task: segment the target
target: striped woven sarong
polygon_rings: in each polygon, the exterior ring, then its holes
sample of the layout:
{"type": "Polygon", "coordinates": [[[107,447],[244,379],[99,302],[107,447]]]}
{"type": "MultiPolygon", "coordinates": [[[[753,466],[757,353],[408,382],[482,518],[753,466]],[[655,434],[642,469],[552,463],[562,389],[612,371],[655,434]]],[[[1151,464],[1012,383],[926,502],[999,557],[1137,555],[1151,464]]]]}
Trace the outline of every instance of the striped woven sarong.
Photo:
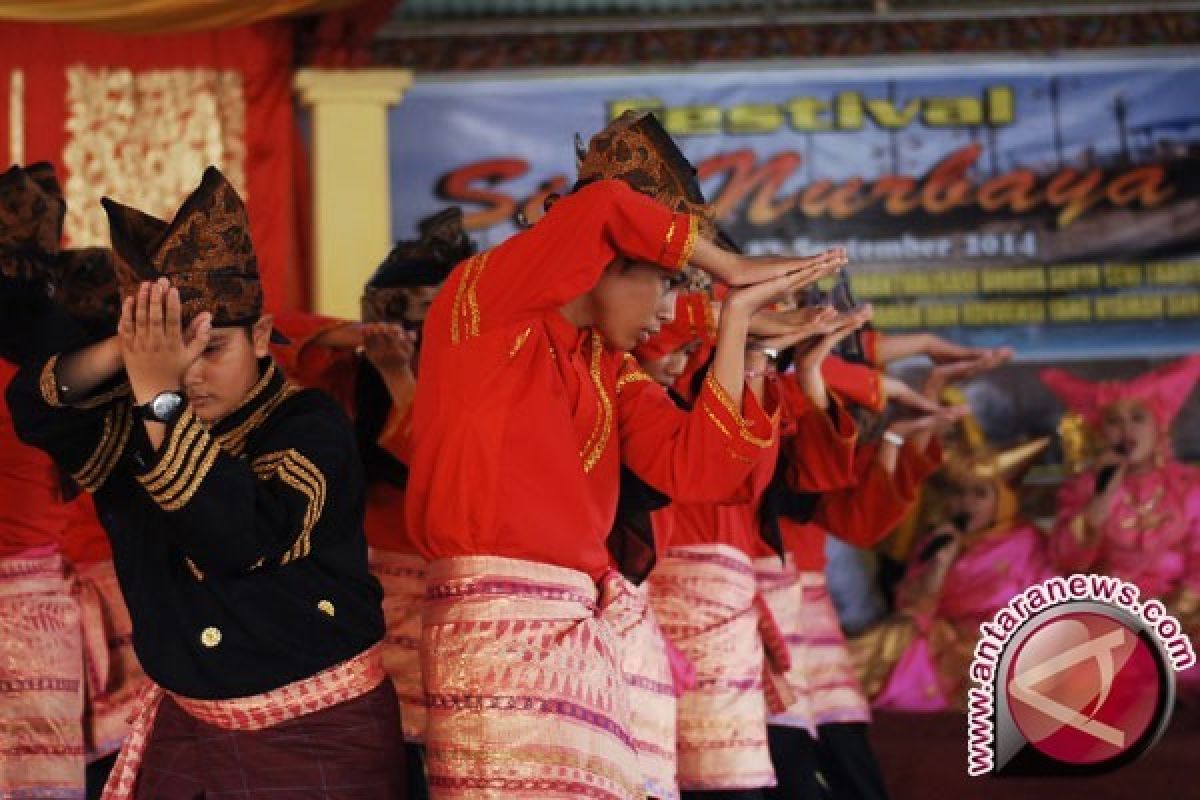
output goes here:
{"type": "Polygon", "coordinates": [[[87,690],[84,720],[85,743],[89,760],[100,759],[117,751],[129,733],[129,719],[148,682],[134,651],[132,640],[132,625],[111,560],[76,566],[80,592],[80,601],[83,619],[84,663],[87,690]]]}
{"type": "MultiPolygon", "coordinates": [[[[837,723],[869,723],[871,719],[869,704],[863,692],[823,573],[803,571],[797,576],[801,591],[799,629],[786,636],[794,663],[799,665],[803,675],[803,685],[809,696],[809,712],[814,725],[837,723]]],[[[777,723],[772,724],[790,724],[785,721],[777,723]]]]}
{"type": "Polygon", "coordinates": [[[85,758],[82,725],[84,695],[80,630],[80,611],[60,555],[54,547],[43,547],[0,559],[0,798],[84,798],[85,758]]]}
{"type": "Polygon", "coordinates": [[[790,656],[790,665],[783,678],[791,691],[792,701],[785,710],[771,714],[768,718],[768,724],[804,729],[815,739],[817,735],[815,714],[812,708],[812,698],[806,671],[802,659],[803,652],[800,644],[804,634],[804,606],[800,575],[795,568],[790,554],[785,562],[774,556],[754,559],[755,576],[759,591],[772,613],[779,627],[790,656]]]}
{"type": "Polygon", "coordinates": [[[678,730],[679,785],[684,790],[751,789],[776,785],[765,732],[767,712],[763,683],[764,655],[755,602],[755,572],[748,556],[728,545],[696,545],[668,549],[649,578],[650,600],[664,633],[696,667],[696,685],[679,697],[678,730]]]}
{"type": "Polygon", "coordinates": [[[630,728],[627,686],[621,673],[616,640],[611,628],[598,619],[597,586],[585,573],[545,564],[491,556],[468,556],[438,560],[429,565],[421,652],[428,708],[425,748],[431,798],[588,798],[618,800],[643,797],[642,780],[630,728]]]}
{"type": "Polygon", "coordinates": [[[425,592],[427,563],[421,556],[371,548],[369,555],[369,567],[380,582],[384,590],[383,608],[387,630],[383,650],[383,663],[397,694],[400,705],[404,739],[411,743],[423,743],[426,720],[426,710],[420,663],[421,610],[425,592]]]}
{"type": "Polygon", "coordinates": [[[631,729],[639,761],[645,780],[645,794],[659,800],[677,800],[679,794],[677,784],[676,731],[677,697],[666,639],[648,602],[647,585],[635,586],[614,570],[603,581],[601,618],[611,626],[617,638],[622,672],[628,686],[631,718],[631,729]]]}

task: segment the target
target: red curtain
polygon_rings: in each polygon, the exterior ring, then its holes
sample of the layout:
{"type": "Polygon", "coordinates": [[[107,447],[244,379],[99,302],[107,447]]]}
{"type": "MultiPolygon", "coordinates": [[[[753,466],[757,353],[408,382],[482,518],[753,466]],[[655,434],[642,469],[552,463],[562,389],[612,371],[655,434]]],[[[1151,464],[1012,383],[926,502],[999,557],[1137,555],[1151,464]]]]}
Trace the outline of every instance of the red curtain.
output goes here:
{"type": "MultiPolygon", "coordinates": [[[[0,153],[10,162],[10,89],[13,72],[23,75],[24,162],[51,160],[68,186],[68,202],[88,189],[69,165],[79,162],[79,146],[92,134],[80,120],[100,120],[111,110],[106,106],[95,107],[97,97],[81,96],[78,79],[69,95],[68,73],[106,76],[132,85],[138,76],[150,76],[150,86],[178,85],[180,79],[195,80],[200,72],[222,85],[237,84],[238,109],[211,109],[212,102],[183,103],[170,118],[170,129],[141,130],[141,142],[107,141],[93,152],[140,153],[153,160],[153,141],[173,142],[176,124],[185,135],[189,126],[233,119],[232,130],[206,135],[232,138],[244,184],[268,307],[274,310],[308,308],[310,298],[300,219],[308,213],[306,161],[298,134],[292,96],[293,36],[289,22],[273,21],[220,31],[147,36],[120,36],[57,25],[24,23],[0,23],[0,153]],[[207,123],[195,120],[202,105],[208,112],[207,123]],[[84,114],[79,109],[91,99],[93,107],[84,114]]],[[[197,184],[209,153],[203,148],[167,159],[168,169],[186,169],[191,187],[197,184]]],[[[134,172],[117,158],[97,164],[92,158],[89,175],[105,170],[102,186],[121,182],[119,171],[134,172]]],[[[113,102],[111,115],[139,114],[138,103],[113,102]]],[[[137,176],[123,178],[144,182],[145,159],[139,154],[137,176]]],[[[104,89],[103,76],[86,85],[104,89]]],[[[127,95],[142,97],[144,87],[127,95]]],[[[182,202],[183,192],[170,202],[182,202]]]]}

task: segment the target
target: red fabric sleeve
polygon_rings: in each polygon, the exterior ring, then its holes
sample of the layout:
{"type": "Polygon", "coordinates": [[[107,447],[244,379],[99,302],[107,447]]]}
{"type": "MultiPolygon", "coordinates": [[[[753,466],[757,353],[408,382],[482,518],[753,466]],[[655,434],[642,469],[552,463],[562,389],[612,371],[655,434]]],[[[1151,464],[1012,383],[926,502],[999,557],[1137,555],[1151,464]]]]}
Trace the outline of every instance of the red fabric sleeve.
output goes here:
{"type": "Polygon", "coordinates": [[[357,356],[353,350],[327,348],[316,343],[317,338],[328,331],[353,323],[328,317],[300,312],[285,312],[275,316],[275,328],[289,339],[289,344],[271,345],[271,353],[290,380],[304,387],[320,389],[333,396],[349,415],[353,412],[354,377],[357,366],[357,356]]]}
{"type": "Polygon", "coordinates": [[[828,492],[851,486],[857,481],[855,458],[858,429],[851,415],[836,396],[831,398],[832,405],[829,410],[821,410],[813,406],[798,385],[787,375],[778,380],[789,436],[780,444],[789,457],[788,484],[794,490],[800,492],[828,492]]]}
{"type": "Polygon", "coordinates": [[[690,258],[696,240],[697,220],[687,214],[678,214],[620,181],[605,180],[592,183],[556,202],[534,227],[516,234],[498,246],[463,263],[460,281],[455,282],[454,323],[469,338],[560,306],[593,288],[605,268],[619,255],[674,270],[682,268],[690,258]]]}
{"type": "Polygon", "coordinates": [[[862,406],[877,413],[882,412],[886,405],[886,397],[883,390],[881,372],[866,365],[848,363],[834,356],[826,357],[822,365],[822,374],[831,391],[846,400],[862,406]]]}
{"type": "Polygon", "coordinates": [[[887,536],[909,511],[914,500],[913,494],[902,492],[902,488],[875,460],[875,447],[862,449],[859,456],[860,479],[855,487],[823,495],[814,520],[840,539],[861,548],[870,547],[887,536]]]}
{"type": "Polygon", "coordinates": [[[869,365],[881,370],[886,366],[882,361],[881,352],[881,346],[884,335],[881,331],[871,328],[862,332],[860,336],[864,350],[864,355],[869,365]]]}
{"type": "Polygon", "coordinates": [[[906,442],[898,454],[896,468],[892,480],[896,483],[899,492],[905,496],[915,498],[922,484],[941,467],[943,460],[943,450],[939,437],[933,436],[924,451],[918,451],[911,442],[906,442]]]}
{"type": "Polygon", "coordinates": [[[681,411],[662,389],[629,358],[618,379],[617,400],[622,461],[647,483],[681,503],[723,503],[741,489],[754,467],[775,454],[777,415],[769,415],[747,387],[744,393],[742,410],[738,409],[713,376],[707,378],[691,412],[681,411]]]}

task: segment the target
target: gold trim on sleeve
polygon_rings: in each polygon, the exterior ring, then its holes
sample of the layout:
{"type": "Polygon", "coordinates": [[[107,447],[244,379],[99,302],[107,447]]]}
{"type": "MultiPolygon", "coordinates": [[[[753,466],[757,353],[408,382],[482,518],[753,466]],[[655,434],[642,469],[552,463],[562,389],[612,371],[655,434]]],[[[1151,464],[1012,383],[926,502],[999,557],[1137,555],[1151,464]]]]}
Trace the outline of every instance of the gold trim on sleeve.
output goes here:
{"type": "Polygon", "coordinates": [[[60,355],[55,354],[45,363],[40,374],[39,385],[41,395],[44,402],[51,407],[59,407],[63,405],[59,395],[56,368],[60,355]]]}
{"type": "Polygon", "coordinates": [[[591,334],[591,355],[589,372],[597,393],[598,403],[598,413],[596,423],[586,445],[579,451],[585,473],[590,473],[602,456],[609,440],[613,421],[613,406],[603,384],[601,370],[604,342],[599,333],[593,330],[591,334]]]}
{"type": "Polygon", "coordinates": [[[305,496],[307,504],[300,531],[289,550],[282,556],[280,563],[285,564],[308,555],[311,550],[311,535],[323,513],[326,497],[326,483],[324,475],[309,459],[294,449],[264,454],[254,459],[251,465],[260,480],[278,479],[305,496]]]}
{"type": "Polygon", "coordinates": [[[693,254],[698,234],[699,222],[698,218],[693,215],[689,217],[688,234],[676,265],[676,269],[681,269],[689,263],[693,254]]]}
{"type": "Polygon", "coordinates": [[[615,385],[615,392],[619,396],[623,388],[628,385],[633,383],[649,381],[654,383],[654,379],[644,370],[633,356],[627,353],[625,355],[624,368],[615,385]]]}
{"type": "Polygon", "coordinates": [[[103,393],[71,402],[64,401],[61,395],[56,369],[61,355],[55,354],[46,362],[41,371],[39,379],[39,388],[43,401],[48,405],[55,408],[68,407],[84,410],[88,410],[100,407],[122,397],[129,395],[131,390],[129,384],[125,382],[103,393]]]}
{"type": "Polygon", "coordinates": [[[509,351],[509,358],[513,359],[523,346],[528,338],[532,330],[532,326],[528,326],[516,338],[512,346],[509,351]]]}
{"type": "Polygon", "coordinates": [[[732,399],[724,388],[716,379],[714,375],[710,372],[706,379],[705,384],[736,423],[739,431],[739,435],[745,442],[760,448],[768,447],[774,442],[774,438],[764,439],[756,436],[750,431],[748,422],[734,404],[732,399]]]}
{"type": "Polygon", "coordinates": [[[155,502],[165,511],[177,511],[190,502],[220,454],[220,446],[190,409],[186,410],[173,427],[161,458],[156,466],[145,475],[138,476],[138,480],[155,502]]]}
{"type": "Polygon", "coordinates": [[[707,403],[702,405],[702,407],[704,412],[715,426],[728,438],[733,438],[727,427],[720,421],[719,417],[715,414],[707,403]]]}
{"type": "Polygon", "coordinates": [[[478,282],[486,266],[490,251],[486,251],[472,257],[466,261],[456,292],[451,312],[451,343],[456,344],[479,335],[481,316],[477,293],[478,282]]]}
{"type": "Polygon", "coordinates": [[[114,406],[105,412],[100,440],[92,454],[80,469],[71,475],[81,487],[90,492],[94,492],[101,487],[111,474],[127,445],[133,426],[133,416],[131,403],[121,403],[114,406]]]}

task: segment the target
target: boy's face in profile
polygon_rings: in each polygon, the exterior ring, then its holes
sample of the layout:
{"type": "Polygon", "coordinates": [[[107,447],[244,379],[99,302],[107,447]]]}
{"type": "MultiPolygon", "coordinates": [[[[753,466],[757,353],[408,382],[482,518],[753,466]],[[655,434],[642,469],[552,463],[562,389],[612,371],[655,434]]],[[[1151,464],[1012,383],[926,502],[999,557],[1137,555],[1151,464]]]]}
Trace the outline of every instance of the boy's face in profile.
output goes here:
{"type": "Polygon", "coordinates": [[[194,414],[203,422],[210,425],[219,421],[242,405],[251,389],[259,379],[258,361],[267,355],[273,319],[270,315],[264,315],[251,327],[215,327],[205,351],[184,371],[183,388],[194,414]]]}
{"type": "Polygon", "coordinates": [[[605,271],[599,282],[590,292],[595,316],[594,326],[603,336],[609,347],[618,350],[629,351],[658,332],[663,324],[673,321],[677,291],[677,277],[654,265],[617,259],[605,271]]]}

